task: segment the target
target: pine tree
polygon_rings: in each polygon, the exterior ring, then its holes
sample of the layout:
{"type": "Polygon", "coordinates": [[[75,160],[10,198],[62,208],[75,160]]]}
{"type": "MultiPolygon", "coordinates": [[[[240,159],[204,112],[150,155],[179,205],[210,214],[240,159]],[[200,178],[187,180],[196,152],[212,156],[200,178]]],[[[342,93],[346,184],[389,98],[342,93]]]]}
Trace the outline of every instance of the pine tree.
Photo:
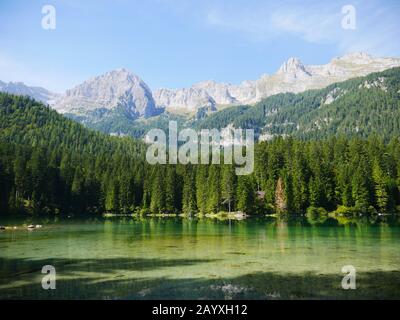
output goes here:
{"type": "Polygon", "coordinates": [[[199,165],[197,166],[196,175],[196,195],[197,205],[198,211],[200,215],[204,215],[207,211],[207,198],[208,194],[207,177],[207,166],[203,165],[199,165]]]}
{"type": "Polygon", "coordinates": [[[84,186],[84,202],[85,210],[87,210],[94,213],[98,212],[102,212],[104,210],[102,198],[102,194],[101,185],[95,178],[93,172],[89,172],[85,177],[84,186]]]}
{"type": "Polygon", "coordinates": [[[83,198],[84,194],[84,178],[82,169],[78,166],[75,171],[73,182],[71,188],[72,198],[72,202],[71,204],[74,209],[74,211],[78,211],[79,213],[83,213],[85,209],[84,206],[84,202],[83,198]]]}
{"type": "Polygon", "coordinates": [[[210,213],[217,213],[220,211],[221,199],[220,176],[220,172],[219,167],[218,165],[210,165],[209,169],[209,173],[207,183],[208,190],[207,203],[207,212],[210,213]]]}
{"type": "Polygon", "coordinates": [[[365,212],[371,204],[370,189],[370,183],[369,178],[370,174],[368,173],[366,161],[364,157],[361,157],[359,164],[356,170],[353,175],[352,182],[352,196],[355,202],[355,206],[360,210],[365,212]]]}
{"type": "Polygon", "coordinates": [[[7,213],[9,210],[8,202],[9,194],[8,176],[6,172],[5,168],[1,161],[0,162],[0,215],[3,214],[7,213]]]}
{"type": "Polygon", "coordinates": [[[46,183],[47,179],[46,174],[47,173],[46,166],[45,151],[41,148],[39,148],[34,151],[30,160],[30,165],[32,185],[32,195],[31,197],[32,201],[33,209],[37,212],[46,205],[46,199],[48,194],[46,188],[46,183]]]}
{"type": "Polygon", "coordinates": [[[151,181],[147,178],[145,178],[145,180],[143,184],[143,189],[142,204],[142,208],[144,209],[148,209],[150,208],[151,196],[151,190],[150,185],[151,187],[151,181]]]}
{"type": "Polygon", "coordinates": [[[310,180],[309,184],[310,202],[311,206],[316,207],[323,207],[323,197],[324,199],[323,192],[323,185],[319,177],[311,177],[310,180]]]}
{"type": "Polygon", "coordinates": [[[109,178],[106,191],[105,206],[106,211],[118,214],[120,213],[120,190],[119,181],[115,177],[113,178],[109,178]]]}
{"type": "Polygon", "coordinates": [[[353,199],[352,196],[352,192],[351,175],[350,168],[347,163],[342,163],[342,165],[338,168],[337,179],[336,177],[337,183],[337,188],[336,186],[337,192],[337,197],[341,204],[347,207],[350,207],[354,205],[353,199]]]}
{"type": "Polygon", "coordinates": [[[154,213],[165,213],[166,208],[165,205],[165,198],[164,185],[165,181],[164,176],[164,171],[162,167],[156,167],[155,170],[153,177],[151,193],[150,210],[154,213]]]}
{"type": "Polygon", "coordinates": [[[239,176],[238,180],[237,191],[237,209],[240,211],[247,213],[251,213],[254,207],[255,197],[255,192],[252,186],[252,184],[249,177],[247,176],[239,176]]]}
{"type": "Polygon", "coordinates": [[[229,165],[225,165],[222,167],[221,182],[221,196],[222,204],[223,204],[228,207],[227,208],[230,213],[233,208],[236,189],[236,179],[235,172],[233,166],[229,165]]]}
{"type": "Polygon", "coordinates": [[[126,214],[130,213],[134,209],[135,197],[135,193],[134,188],[135,188],[133,175],[132,177],[129,171],[128,172],[124,172],[121,174],[120,181],[120,206],[123,213],[126,214]]]}
{"type": "Polygon", "coordinates": [[[190,166],[185,171],[183,183],[182,206],[183,213],[190,216],[197,212],[196,200],[195,179],[193,171],[190,166]]]}
{"type": "Polygon", "coordinates": [[[25,199],[27,190],[30,190],[30,185],[28,173],[26,167],[26,159],[22,153],[17,153],[16,160],[15,158],[13,171],[14,171],[15,198],[15,203],[17,207],[16,209],[23,207],[23,200],[25,199]]]}
{"type": "Polygon", "coordinates": [[[283,176],[284,176],[284,181],[286,205],[286,209],[288,212],[292,212],[296,206],[294,202],[294,196],[293,183],[293,179],[291,174],[287,172],[285,172],[283,176]]]}
{"type": "Polygon", "coordinates": [[[307,180],[305,174],[306,170],[304,166],[298,163],[294,168],[291,181],[292,185],[293,198],[291,202],[292,209],[296,212],[304,212],[308,206],[308,193],[307,180]]]}
{"type": "Polygon", "coordinates": [[[179,198],[178,181],[174,167],[168,167],[167,169],[165,183],[165,209],[167,213],[176,213],[179,207],[179,198]]]}
{"type": "Polygon", "coordinates": [[[373,163],[372,176],[374,181],[376,202],[378,209],[382,212],[386,212],[388,207],[389,198],[387,190],[387,177],[385,177],[383,171],[380,166],[377,160],[373,163]]]}

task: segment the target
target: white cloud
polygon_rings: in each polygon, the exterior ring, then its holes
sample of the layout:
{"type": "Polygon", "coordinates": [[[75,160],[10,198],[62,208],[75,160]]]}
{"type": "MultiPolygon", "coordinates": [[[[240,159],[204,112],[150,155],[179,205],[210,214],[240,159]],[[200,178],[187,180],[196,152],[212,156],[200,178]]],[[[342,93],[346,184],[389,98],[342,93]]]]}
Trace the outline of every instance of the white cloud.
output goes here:
{"type": "Polygon", "coordinates": [[[272,13],[270,22],[273,28],[279,30],[280,34],[285,33],[289,33],[298,35],[308,42],[319,43],[324,43],[332,41],[337,35],[337,33],[341,31],[341,14],[330,9],[330,13],[321,12],[317,13],[313,10],[300,9],[296,8],[295,10],[281,10],[272,13]]]}
{"type": "Polygon", "coordinates": [[[224,12],[217,9],[213,9],[207,13],[206,20],[206,24],[212,27],[217,27],[230,31],[239,32],[251,37],[254,40],[264,40],[269,39],[278,35],[277,30],[273,28],[269,16],[259,12],[232,12],[228,13],[224,9],[224,12]]]}
{"type": "Polygon", "coordinates": [[[350,1],[356,9],[356,30],[346,30],[342,28],[343,15],[341,11],[343,5],[348,3],[318,3],[314,1],[304,2],[301,6],[292,2],[283,2],[278,6],[264,3],[242,8],[213,8],[206,13],[206,24],[212,27],[221,28],[228,31],[238,32],[252,40],[265,41],[285,35],[292,35],[311,43],[335,44],[339,52],[343,53],[353,51],[364,51],[380,55],[400,55],[400,42],[398,41],[400,26],[398,19],[399,11],[399,6],[393,8],[383,2],[379,4],[375,1],[368,3],[357,1],[350,1]]]}

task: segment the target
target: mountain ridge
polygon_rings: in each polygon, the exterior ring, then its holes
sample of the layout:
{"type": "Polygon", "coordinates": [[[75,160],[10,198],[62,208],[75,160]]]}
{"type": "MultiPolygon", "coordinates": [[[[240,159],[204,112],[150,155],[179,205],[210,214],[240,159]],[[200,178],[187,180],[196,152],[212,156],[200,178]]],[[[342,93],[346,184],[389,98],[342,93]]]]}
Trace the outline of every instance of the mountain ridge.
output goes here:
{"type": "Polygon", "coordinates": [[[157,104],[169,110],[174,109],[185,109],[185,100],[189,110],[195,110],[202,107],[202,101],[207,99],[211,99],[215,101],[215,105],[211,106],[214,109],[219,109],[218,106],[230,104],[234,105],[245,104],[254,104],[269,96],[280,93],[287,92],[298,93],[310,89],[319,89],[336,82],[344,81],[355,77],[364,76],[371,73],[383,71],[395,67],[400,66],[400,58],[386,58],[372,57],[365,52],[347,54],[341,57],[335,57],[328,64],[322,65],[305,65],[297,58],[290,58],[285,62],[281,66],[276,73],[271,75],[265,74],[258,79],[254,80],[245,80],[239,84],[221,83],[210,80],[198,83],[189,88],[171,89],[159,89],[154,92],[154,96],[157,104]],[[201,96],[202,100],[196,101],[192,89],[197,89],[196,95],[201,96]]]}
{"type": "Polygon", "coordinates": [[[196,123],[198,129],[209,128],[223,129],[227,127],[238,128],[254,129],[259,140],[270,140],[277,136],[292,136],[304,139],[315,139],[326,138],[333,135],[359,136],[366,137],[374,134],[389,139],[394,136],[400,136],[400,67],[370,74],[366,76],[354,78],[341,82],[334,83],[322,89],[314,89],[299,93],[282,93],[268,97],[253,106],[246,105],[229,108],[219,111],[196,123]]]}
{"type": "MultiPolygon", "coordinates": [[[[173,89],[160,88],[153,92],[149,87],[140,77],[124,68],[113,70],[91,78],[59,95],[39,87],[29,87],[22,83],[5,83],[0,81],[0,91],[29,96],[48,104],[57,111],[77,121],[96,128],[104,128],[111,133],[126,134],[122,131],[114,132],[112,128],[121,128],[114,123],[129,122],[134,122],[141,119],[150,119],[161,114],[169,115],[173,114],[195,119],[200,119],[224,108],[243,105],[255,105],[267,97],[282,93],[299,93],[311,89],[321,89],[335,83],[400,66],[400,58],[377,58],[361,52],[347,54],[341,57],[335,57],[326,65],[304,65],[299,58],[290,58],[281,65],[277,72],[271,75],[265,74],[255,80],[246,80],[238,84],[221,83],[211,80],[202,81],[187,88],[173,89]]],[[[328,104],[333,97],[327,97],[328,104]]]]}

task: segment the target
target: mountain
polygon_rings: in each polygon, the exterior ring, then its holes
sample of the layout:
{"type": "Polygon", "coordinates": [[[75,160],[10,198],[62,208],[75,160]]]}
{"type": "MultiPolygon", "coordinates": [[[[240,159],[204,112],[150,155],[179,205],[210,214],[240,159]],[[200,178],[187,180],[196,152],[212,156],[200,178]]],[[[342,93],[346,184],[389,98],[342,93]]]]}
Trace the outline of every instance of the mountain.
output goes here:
{"type": "Polygon", "coordinates": [[[150,89],[138,76],[125,69],[118,69],[90,79],[72,89],[69,90],[54,103],[53,108],[60,113],[72,116],[85,123],[93,123],[105,121],[122,116],[132,120],[142,117],[147,118],[159,114],[162,110],[157,108],[150,89]]]}
{"type": "Polygon", "coordinates": [[[227,127],[242,128],[253,128],[260,140],[269,140],[276,136],[285,136],[289,135],[305,139],[325,138],[334,135],[358,136],[365,137],[372,135],[380,136],[388,140],[393,137],[400,137],[400,66],[370,75],[332,84],[322,89],[309,90],[301,93],[282,93],[268,97],[252,106],[248,105],[231,107],[214,113],[194,124],[199,128],[215,128],[219,129],[227,127]]]}
{"type": "MultiPolygon", "coordinates": [[[[324,65],[306,65],[296,58],[290,58],[272,75],[263,75],[259,80],[245,81],[238,85],[204,81],[196,84],[189,88],[175,89],[158,89],[153,93],[142,79],[125,69],[117,69],[92,78],[60,95],[52,93],[42,88],[29,87],[21,83],[8,83],[0,82],[0,91],[21,95],[27,95],[48,104],[60,113],[91,128],[115,135],[127,135],[142,137],[151,127],[166,128],[169,120],[176,120],[183,126],[200,126],[213,128],[224,123],[244,127],[244,125],[255,127],[258,134],[267,137],[278,134],[300,134],[303,126],[308,128],[309,124],[302,124],[300,119],[293,119],[293,114],[298,117],[312,111],[310,108],[304,108],[290,99],[302,99],[311,95],[307,90],[323,89],[337,83],[400,66],[400,58],[377,58],[364,53],[355,53],[336,58],[324,65]],[[291,122],[297,123],[301,129],[291,131],[291,122]],[[292,103],[291,114],[285,113],[287,103],[292,103]],[[276,123],[269,123],[269,119],[276,119],[280,117],[276,123]],[[267,107],[259,107],[267,101],[267,107]],[[304,91],[304,95],[293,96],[304,91]]],[[[326,110],[336,105],[335,100],[350,92],[330,90],[325,97],[319,97],[324,103],[320,110],[326,110]]],[[[319,105],[320,101],[309,101],[308,107],[319,105]]]]}
{"type": "Polygon", "coordinates": [[[395,67],[400,65],[400,58],[379,58],[373,57],[365,53],[352,53],[339,58],[335,58],[327,64],[323,65],[304,65],[298,58],[289,58],[279,69],[274,75],[263,75],[260,79],[252,81],[245,81],[238,85],[219,83],[212,81],[207,81],[196,84],[189,88],[175,89],[159,89],[154,92],[154,97],[157,105],[171,112],[185,113],[186,112],[193,112],[205,107],[210,110],[216,110],[228,105],[250,104],[254,104],[265,98],[275,94],[289,92],[298,93],[306,90],[323,88],[333,83],[342,81],[395,67]]]}
{"type": "Polygon", "coordinates": [[[0,92],[4,92],[12,94],[19,95],[29,96],[38,101],[42,102],[46,104],[51,104],[54,100],[58,98],[58,94],[49,91],[41,87],[32,87],[28,86],[21,82],[8,82],[8,83],[0,81],[0,92]]]}
{"type": "Polygon", "coordinates": [[[226,108],[212,113],[200,118],[186,116],[167,111],[155,117],[138,119],[134,121],[128,121],[125,117],[112,122],[97,124],[86,124],[90,127],[108,133],[125,134],[139,138],[143,137],[151,128],[161,128],[167,132],[169,120],[177,121],[179,128],[191,127],[196,129],[251,128],[255,130],[256,138],[260,140],[269,140],[278,136],[294,136],[305,140],[326,138],[335,135],[356,136],[367,137],[373,135],[377,135],[387,140],[400,135],[400,67],[332,84],[322,89],[315,89],[297,93],[281,93],[270,96],[253,105],[239,105],[226,108]]]}

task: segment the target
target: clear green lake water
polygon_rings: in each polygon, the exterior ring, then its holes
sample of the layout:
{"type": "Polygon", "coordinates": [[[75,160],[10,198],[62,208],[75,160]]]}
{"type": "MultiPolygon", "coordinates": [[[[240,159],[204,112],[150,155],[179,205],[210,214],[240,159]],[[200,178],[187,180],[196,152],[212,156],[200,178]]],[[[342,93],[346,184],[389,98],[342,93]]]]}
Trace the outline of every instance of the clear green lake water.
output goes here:
{"type": "Polygon", "coordinates": [[[240,221],[193,220],[177,218],[128,218],[54,220],[50,219],[0,220],[0,225],[18,226],[17,230],[0,230],[0,299],[363,299],[400,299],[400,219],[395,217],[366,218],[350,221],[329,220],[324,222],[316,223],[303,218],[290,219],[264,218],[252,218],[240,221]],[[53,265],[56,269],[56,290],[44,290],[41,285],[42,275],[41,270],[44,265],[53,265]],[[341,283],[344,274],[340,271],[345,264],[356,267],[356,290],[342,290],[341,283]],[[22,226],[33,222],[43,224],[42,228],[29,231],[22,226]]]}

